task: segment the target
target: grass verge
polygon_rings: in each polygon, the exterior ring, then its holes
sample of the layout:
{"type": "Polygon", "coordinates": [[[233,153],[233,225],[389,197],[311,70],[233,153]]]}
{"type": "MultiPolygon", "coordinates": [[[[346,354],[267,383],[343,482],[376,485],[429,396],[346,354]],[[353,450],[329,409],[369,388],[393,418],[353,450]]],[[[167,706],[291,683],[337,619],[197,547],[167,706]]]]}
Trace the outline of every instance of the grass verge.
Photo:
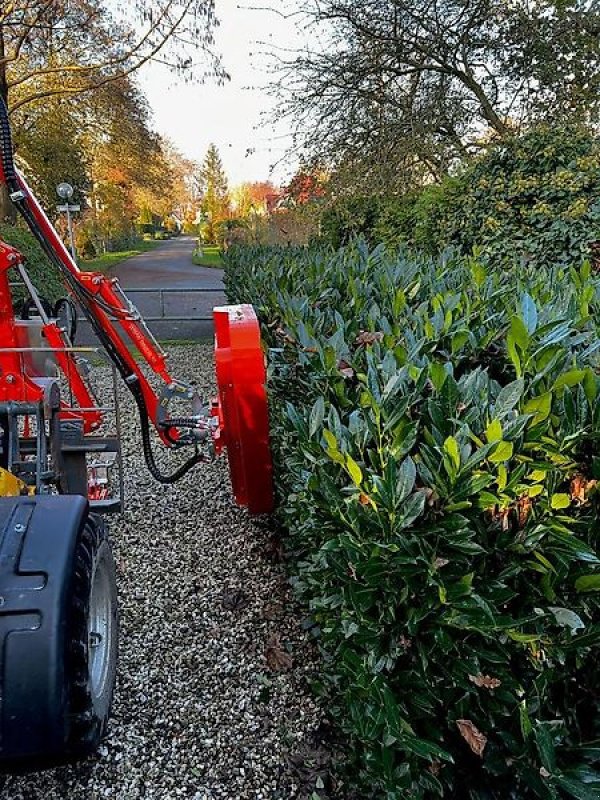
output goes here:
{"type": "Polygon", "coordinates": [[[155,249],[162,242],[158,241],[140,241],[131,249],[124,251],[107,252],[102,255],[90,260],[81,260],[81,267],[88,271],[108,272],[113,267],[135,256],[155,249]]]}
{"type": "Polygon", "coordinates": [[[198,266],[217,268],[223,268],[223,262],[219,247],[217,246],[204,246],[201,252],[199,249],[194,250],[192,257],[193,263],[198,266]]]}

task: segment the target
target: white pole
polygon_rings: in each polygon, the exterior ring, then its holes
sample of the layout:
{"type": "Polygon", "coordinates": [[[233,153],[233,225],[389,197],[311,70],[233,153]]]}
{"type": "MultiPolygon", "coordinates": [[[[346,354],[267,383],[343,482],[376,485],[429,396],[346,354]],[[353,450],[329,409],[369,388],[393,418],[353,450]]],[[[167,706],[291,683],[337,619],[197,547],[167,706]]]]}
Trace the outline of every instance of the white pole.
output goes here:
{"type": "Polygon", "coordinates": [[[73,228],[71,212],[70,206],[67,200],[67,217],[69,238],[70,244],[70,248],[73,260],[76,261],[76,254],[74,240],[73,228]]]}

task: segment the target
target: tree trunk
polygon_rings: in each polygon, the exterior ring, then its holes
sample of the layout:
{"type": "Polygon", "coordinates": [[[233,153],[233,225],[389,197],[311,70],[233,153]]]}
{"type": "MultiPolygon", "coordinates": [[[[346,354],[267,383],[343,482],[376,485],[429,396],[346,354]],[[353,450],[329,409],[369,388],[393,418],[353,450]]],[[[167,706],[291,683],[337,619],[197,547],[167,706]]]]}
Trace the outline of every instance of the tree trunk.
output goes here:
{"type": "MultiPolygon", "coordinates": [[[[4,181],[0,185],[0,223],[16,224],[17,216],[16,209],[10,198],[8,189],[4,181]]],[[[3,26],[0,23],[0,96],[8,108],[8,88],[7,69],[5,59],[5,47],[3,26]]]]}

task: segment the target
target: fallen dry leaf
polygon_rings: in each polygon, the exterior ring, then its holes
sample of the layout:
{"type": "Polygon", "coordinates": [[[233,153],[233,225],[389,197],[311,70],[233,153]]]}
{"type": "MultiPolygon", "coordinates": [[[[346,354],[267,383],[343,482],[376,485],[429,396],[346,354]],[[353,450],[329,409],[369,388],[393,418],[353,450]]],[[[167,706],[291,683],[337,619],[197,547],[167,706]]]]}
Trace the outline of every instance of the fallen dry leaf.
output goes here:
{"type": "Polygon", "coordinates": [[[297,344],[295,339],[285,331],[282,327],[278,327],[276,331],[276,335],[283,339],[287,342],[294,345],[297,344]]]}
{"type": "Polygon", "coordinates": [[[331,753],[327,748],[321,745],[315,747],[305,744],[300,750],[288,756],[287,761],[290,768],[300,785],[309,791],[301,793],[303,797],[314,796],[312,792],[315,788],[320,789],[330,785],[331,781],[329,770],[331,759],[331,753]]]}
{"type": "Polygon", "coordinates": [[[428,507],[434,507],[439,500],[439,495],[432,489],[428,487],[421,490],[425,496],[428,507]]]}
{"type": "Polygon", "coordinates": [[[245,591],[239,588],[232,588],[224,590],[222,598],[223,609],[235,611],[245,608],[249,603],[249,598],[245,591]]]}
{"type": "Polygon", "coordinates": [[[456,723],[460,733],[469,746],[473,753],[482,758],[487,742],[487,737],[481,733],[471,720],[459,719],[456,723]]]}
{"type": "Polygon", "coordinates": [[[490,676],[480,674],[475,676],[473,675],[469,675],[469,680],[477,686],[481,688],[495,689],[501,686],[501,682],[499,679],[490,677],[490,676]]]}
{"type": "Polygon", "coordinates": [[[366,346],[370,346],[377,342],[382,341],[384,337],[384,333],[380,331],[376,332],[361,331],[357,336],[355,341],[357,345],[366,346]]]}
{"type": "Polygon", "coordinates": [[[591,490],[596,488],[597,484],[597,480],[592,480],[588,481],[583,475],[580,474],[573,477],[570,487],[570,491],[572,500],[576,501],[580,504],[585,504],[588,499],[588,495],[591,490]]]}
{"type": "Polygon", "coordinates": [[[341,373],[344,377],[349,379],[354,377],[355,373],[354,369],[352,367],[349,363],[342,359],[338,363],[338,368],[341,373]]]}
{"type": "Polygon", "coordinates": [[[524,528],[532,508],[533,504],[531,498],[527,495],[525,495],[517,501],[518,521],[519,527],[520,529],[524,528]]]}
{"type": "Polygon", "coordinates": [[[291,669],[293,662],[291,657],[287,651],[282,648],[279,636],[274,633],[268,640],[265,651],[265,656],[268,666],[272,671],[277,672],[286,671],[291,669]]]}
{"type": "Polygon", "coordinates": [[[304,347],[300,346],[298,342],[288,333],[282,328],[278,327],[276,330],[276,335],[283,339],[287,343],[291,345],[295,346],[305,352],[312,353],[318,352],[316,347],[304,347]]]}
{"type": "Polygon", "coordinates": [[[500,520],[501,528],[504,532],[505,531],[509,530],[510,524],[510,520],[511,508],[506,508],[502,509],[497,506],[494,506],[489,509],[492,519],[496,520],[500,520]]]}

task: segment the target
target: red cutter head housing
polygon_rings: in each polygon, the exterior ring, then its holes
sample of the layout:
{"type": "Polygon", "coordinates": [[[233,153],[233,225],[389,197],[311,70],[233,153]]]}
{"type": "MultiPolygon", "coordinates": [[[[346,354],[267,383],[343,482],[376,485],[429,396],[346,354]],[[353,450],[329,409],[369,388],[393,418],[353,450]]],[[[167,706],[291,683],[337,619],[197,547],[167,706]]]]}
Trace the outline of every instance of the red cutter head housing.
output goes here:
{"type": "Polygon", "coordinates": [[[260,329],[254,310],[249,304],[214,308],[213,312],[215,327],[215,356],[217,381],[219,396],[213,409],[219,423],[215,436],[215,445],[218,452],[227,447],[233,492],[237,503],[247,507],[251,514],[270,513],[274,505],[271,453],[269,443],[269,422],[266,383],[265,361],[261,346],[260,329]]]}

